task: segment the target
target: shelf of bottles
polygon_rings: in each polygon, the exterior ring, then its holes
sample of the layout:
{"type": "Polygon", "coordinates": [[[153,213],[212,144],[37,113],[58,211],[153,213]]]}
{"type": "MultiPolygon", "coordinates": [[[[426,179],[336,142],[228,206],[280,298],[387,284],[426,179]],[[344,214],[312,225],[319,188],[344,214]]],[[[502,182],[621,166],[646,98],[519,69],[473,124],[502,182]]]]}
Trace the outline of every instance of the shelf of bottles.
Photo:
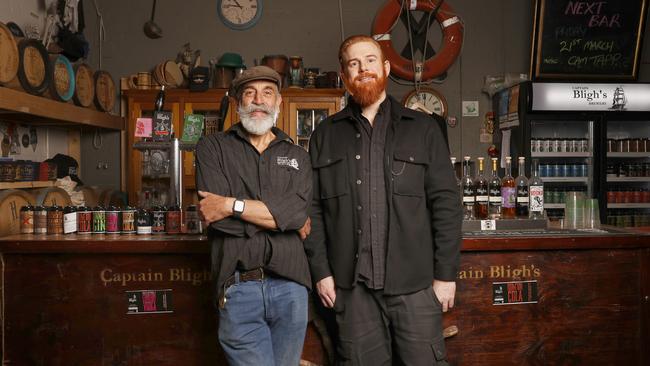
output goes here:
{"type": "Polygon", "coordinates": [[[590,198],[593,190],[593,181],[594,121],[557,121],[536,120],[531,122],[531,131],[530,150],[531,158],[539,159],[539,175],[546,186],[544,193],[544,200],[546,212],[550,218],[564,217],[565,199],[566,193],[574,191],[582,192],[590,198]]]}
{"type": "Polygon", "coordinates": [[[607,124],[606,201],[606,215],[607,224],[622,227],[637,227],[650,225],[650,121],[619,121],[609,120],[607,124]]]}
{"type": "MultiPolygon", "coordinates": [[[[539,174],[537,159],[533,164],[532,175],[529,179],[525,173],[525,157],[519,157],[517,175],[513,175],[511,157],[506,157],[504,176],[500,178],[498,168],[498,158],[491,158],[491,168],[490,175],[486,175],[486,166],[484,157],[477,158],[477,168],[474,176],[471,171],[471,157],[465,156],[463,163],[463,175],[458,181],[463,207],[463,219],[467,221],[474,220],[522,219],[545,220],[544,203],[544,183],[539,174]]],[[[452,157],[452,163],[456,160],[452,157]]]]}

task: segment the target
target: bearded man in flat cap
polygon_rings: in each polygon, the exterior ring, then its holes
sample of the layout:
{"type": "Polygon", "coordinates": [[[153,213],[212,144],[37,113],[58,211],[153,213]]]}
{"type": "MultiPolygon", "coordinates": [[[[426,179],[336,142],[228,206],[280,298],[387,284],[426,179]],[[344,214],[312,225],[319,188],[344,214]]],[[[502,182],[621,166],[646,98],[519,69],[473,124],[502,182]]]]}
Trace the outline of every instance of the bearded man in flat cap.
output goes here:
{"type": "Polygon", "coordinates": [[[196,185],[200,195],[199,210],[205,222],[209,224],[208,234],[212,244],[212,268],[216,278],[216,290],[219,309],[219,341],[231,365],[299,365],[308,317],[308,292],[311,282],[303,241],[309,233],[308,207],[311,197],[312,171],[309,157],[305,150],[295,145],[288,135],[274,127],[282,99],[280,94],[281,76],[264,65],[246,70],[233,81],[231,92],[238,102],[238,111],[241,121],[226,131],[203,137],[196,146],[196,185]]]}

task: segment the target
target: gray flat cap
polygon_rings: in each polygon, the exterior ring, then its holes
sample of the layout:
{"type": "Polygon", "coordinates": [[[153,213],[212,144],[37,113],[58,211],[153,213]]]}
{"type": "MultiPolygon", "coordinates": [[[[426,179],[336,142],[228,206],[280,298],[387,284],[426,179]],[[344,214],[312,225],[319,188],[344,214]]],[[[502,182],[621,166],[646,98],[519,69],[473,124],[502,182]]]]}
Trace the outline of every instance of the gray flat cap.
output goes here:
{"type": "Polygon", "coordinates": [[[280,75],[274,70],[267,66],[256,66],[245,70],[234,79],[228,94],[233,97],[237,97],[243,86],[247,83],[253,81],[264,80],[269,81],[274,83],[281,89],[282,84],[280,75]]]}

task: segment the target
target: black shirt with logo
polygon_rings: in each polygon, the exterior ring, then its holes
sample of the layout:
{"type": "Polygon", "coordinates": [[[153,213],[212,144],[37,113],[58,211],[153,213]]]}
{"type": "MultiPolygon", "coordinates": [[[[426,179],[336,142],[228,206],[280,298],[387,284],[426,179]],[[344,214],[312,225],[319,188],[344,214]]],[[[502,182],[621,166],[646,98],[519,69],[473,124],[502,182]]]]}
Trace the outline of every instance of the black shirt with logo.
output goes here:
{"type": "Polygon", "coordinates": [[[312,191],[312,169],[307,152],[296,144],[282,131],[274,127],[272,131],[276,137],[261,155],[249,141],[248,134],[239,122],[227,131],[203,137],[196,145],[196,186],[198,190],[240,199],[263,201],[274,218],[277,226],[277,230],[267,230],[232,216],[211,224],[209,230],[209,236],[212,242],[212,268],[217,280],[217,289],[221,290],[222,283],[237,270],[247,270],[262,267],[268,271],[311,288],[309,269],[303,245],[297,230],[303,226],[307,218],[312,191]]]}

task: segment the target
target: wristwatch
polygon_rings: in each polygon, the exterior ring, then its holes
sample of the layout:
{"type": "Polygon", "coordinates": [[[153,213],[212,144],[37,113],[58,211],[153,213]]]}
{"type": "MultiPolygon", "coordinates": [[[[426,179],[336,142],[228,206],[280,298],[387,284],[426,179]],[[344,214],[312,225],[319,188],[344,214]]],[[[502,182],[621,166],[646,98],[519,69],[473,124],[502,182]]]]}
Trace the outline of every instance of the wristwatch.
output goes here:
{"type": "Polygon", "coordinates": [[[245,201],[240,199],[235,199],[234,201],[232,211],[233,209],[233,216],[236,218],[240,218],[243,213],[245,206],[245,201]]]}

